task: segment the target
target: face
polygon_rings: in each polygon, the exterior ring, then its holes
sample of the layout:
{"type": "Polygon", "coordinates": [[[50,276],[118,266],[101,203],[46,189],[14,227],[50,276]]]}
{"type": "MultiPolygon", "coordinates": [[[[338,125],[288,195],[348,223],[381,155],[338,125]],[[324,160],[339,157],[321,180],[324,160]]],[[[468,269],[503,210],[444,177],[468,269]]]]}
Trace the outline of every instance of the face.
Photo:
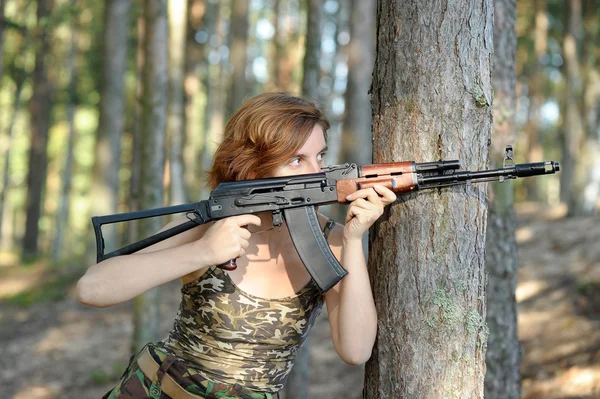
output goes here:
{"type": "Polygon", "coordinates": [[[277,177],[315,173],[319,173],[324,165],[324,157],[327,151],[327,146],[325,141],[323,129],[318,123],[313,129],[310,135],[304,144],[290,160],[285,164],[276,169],[273,173],[273,177],[277,177]]]}

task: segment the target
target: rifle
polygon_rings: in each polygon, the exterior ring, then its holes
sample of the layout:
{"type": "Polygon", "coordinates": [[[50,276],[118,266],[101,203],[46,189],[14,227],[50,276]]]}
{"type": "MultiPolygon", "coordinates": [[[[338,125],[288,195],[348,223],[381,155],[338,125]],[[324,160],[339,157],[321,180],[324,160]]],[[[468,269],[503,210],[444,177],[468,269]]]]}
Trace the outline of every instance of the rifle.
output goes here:
{"type": "MultiPolygon", "coordinates": [[[[553,161],[519,164],[514,163],[512,147],[507,145],[503,167],[499,169],[476,171],[460,171],[460,160],[418,163],[411,161],[358,166],[350,163],[325,167],[320,173],[229,182],[223,182],[210,194],[208,199],[193,203],[111,215],[91,217],[96,237],[97,253],[97,262],[116,256],[130,254],[202,224],[236,215],[272,212],[273,226],[279,227],[285,219],[294,245],[304,265],[322,292],[326,292],[343,278],[347,273],[332,253],[320,227],[316,210],[316,206],[337,203],[347,203],[346,196],[358,190],[380,184],[397,193],[407,193],[419,190],[439,188],[463,184],[506,180],[554,173],[560,170],[559,163],[553,161]],[[175,214],[185,212],[189,221],[106,254],[104,240],[101,229],[102,225],[165,215],[175,214]]],[[[235,260],[218,266],[228,270],[236,269],[235,260]]]]}

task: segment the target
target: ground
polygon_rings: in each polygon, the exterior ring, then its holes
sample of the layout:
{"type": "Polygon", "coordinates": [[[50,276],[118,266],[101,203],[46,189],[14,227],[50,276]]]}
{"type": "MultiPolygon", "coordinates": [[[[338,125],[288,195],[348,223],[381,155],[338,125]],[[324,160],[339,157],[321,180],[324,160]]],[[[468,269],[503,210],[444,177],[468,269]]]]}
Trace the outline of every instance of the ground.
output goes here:
{"type": "MultiPolygon", "coordinates": [[[[536,208],[522,206],[518,209],[519,225],[517,234],[520,264],[517,298],[519,303],[519,335],[523,351],[522,373],[523,379],[523,398],[600,398],[600,216],[567,220],[561,207],[541,212],[536,208]]],[[[0,299],[0,385],[3,398],[24,399],[75,399],[100,398],[111,386],[127,363],[131,330],[131,303],[105,309],[95,309],[82,306],[74,299],[72,278],[58,279],[33,267],[24,270],[6,259],[0,262],[0,298],[14,297],[12,301],[0,299]],[[67,296],[56,301],[54,293],[47,298],[31,294],[38,284],[56,280],[63,281],[58,287],[69,287],[67,296]]],[[[345,365],[337,356],[331,344],[328,325],[322,316],[313,333],[311,356],[312,366],[310,397],[317,397],[358,399],[362,397],[363,368],[345,365]]],[[[163,287],[162,314],[173,314],[178,304],[178,282],[163,287]]],[[[161,327],[164,333],[170,328],[172,321],[167,317],[161,327]]]]}

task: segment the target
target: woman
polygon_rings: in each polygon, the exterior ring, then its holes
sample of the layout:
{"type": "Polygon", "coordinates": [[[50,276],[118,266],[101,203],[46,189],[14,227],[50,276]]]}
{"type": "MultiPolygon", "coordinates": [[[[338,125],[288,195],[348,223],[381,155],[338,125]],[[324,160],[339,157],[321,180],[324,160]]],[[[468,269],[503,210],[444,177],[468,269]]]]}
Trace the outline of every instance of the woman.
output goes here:
{"type": "MultiPolygon", "coordinates": [[[[341,359],[350,364],[362,364],[370,357],[376,334],[376,313],[362,247],[362,236],[381,215],[384,207],[397,199],[393,192],[377,185],[374,189],[360,190],[348,196],[349,205],[344,226],[329,222],[323,215],[319,216],[332,251],[348,272],[347,276],[325,294],[321,294],[302,263],[293,245],[286,224],[273,230],[270,214],[235,216],[195,228],[133,254],[111,258],[91,267],[76,285],[79,301],[90,306],[105,307],[129,300],[149,289],[178,278],[182,281],[182,301],[172,329],[167,337],[157,343],[149,344],[135,356],[116,387],[104,397],[111,398],[271,398],[281,389],[293,365],[296,352],[308,334],[325,301],[327,308],[334,346],[341,359]],[[237,257],[237,269],[229,272],[215,266],[237,257]]],[[[223,141],[216,152],[208,180],[212,190],[221,182],[312,173],[320,172],[327,148],[326,143],[327,119],[311,102],[282,93],[267,93],[251,99],[235,113],[226,126],[223,141]]],[[[166,225],[163,230],[186,221],[184,216],[166,225]]]]}

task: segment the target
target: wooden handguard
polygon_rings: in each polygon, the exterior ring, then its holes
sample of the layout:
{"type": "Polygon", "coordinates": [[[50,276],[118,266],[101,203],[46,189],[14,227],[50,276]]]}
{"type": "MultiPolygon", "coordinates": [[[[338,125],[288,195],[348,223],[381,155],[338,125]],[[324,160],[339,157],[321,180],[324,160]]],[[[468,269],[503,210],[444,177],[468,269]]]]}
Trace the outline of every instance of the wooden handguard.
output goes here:
{"type": "Polygon", "coordinates": [[[370,188],[377,184],[381,185],[395,192],[409,192],[415,189],[418,185],[416,173],[407,173],[402,175],[390,176],[392,175],[372,177],[364,177],[353,179],[346,179],[337,181],[336,186],[338,202],[343,203],[347,203],[346,196],[361,189],[370,188]]]}
{"type": "Polygon", "coordinates": [[[360,169],[360,176],[365,177],[373,177],[397,175],[402,174],[411,173],[415,172],[415,167],[414,162],[410,161],[401,162],[380,164],[367,165],[359,167],[360,169]]]}

